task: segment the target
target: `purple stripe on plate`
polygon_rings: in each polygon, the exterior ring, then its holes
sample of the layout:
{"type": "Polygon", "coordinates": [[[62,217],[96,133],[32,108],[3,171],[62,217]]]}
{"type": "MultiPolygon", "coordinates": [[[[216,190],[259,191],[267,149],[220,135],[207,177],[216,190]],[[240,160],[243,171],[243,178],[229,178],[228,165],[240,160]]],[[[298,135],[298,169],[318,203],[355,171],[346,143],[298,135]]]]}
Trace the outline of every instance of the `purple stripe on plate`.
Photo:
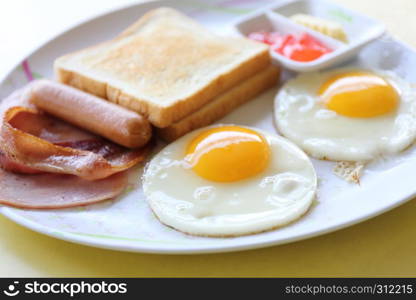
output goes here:
{"type": "Polygon", "coordinates": [[[32,81],[34,78],[32,74],[32,72],[30,68],[29,64],[27,60],[24,60],[22,63],[22,67],[26,77],[28,81],[32,81]]]}

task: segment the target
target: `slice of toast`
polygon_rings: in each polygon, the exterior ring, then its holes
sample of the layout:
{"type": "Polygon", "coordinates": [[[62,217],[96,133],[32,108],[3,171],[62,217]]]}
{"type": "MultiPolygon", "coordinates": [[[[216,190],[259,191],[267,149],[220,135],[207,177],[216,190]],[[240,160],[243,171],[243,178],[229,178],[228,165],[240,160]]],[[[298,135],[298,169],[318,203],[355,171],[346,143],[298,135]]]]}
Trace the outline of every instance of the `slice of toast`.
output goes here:
{"type": "Polygon", "coordinates": [[[147,117],[152,124],[158,127],[166,127],[195,111],[220,94],[267,67],[271,63],[267,45],[239,37],[228,37],[215,35],[192,19],[171,8],[159,8],[147,13],[114,39],[58,58],[54,64],[56,76],[59,81],[96,95],[138,112],[147,117]]]}
{"type": "Polygon", "coordinates": [[[157,134],[166,141],[170,142],[189,132],[198,128],[206,126],[225,116],[240,105],[252,99],[260,93],[276,84],[279,80],[280,68],[272,65],[262,71],[222,94],[196,112],[173,124],[168,127],[157,129],[157,134]]]}

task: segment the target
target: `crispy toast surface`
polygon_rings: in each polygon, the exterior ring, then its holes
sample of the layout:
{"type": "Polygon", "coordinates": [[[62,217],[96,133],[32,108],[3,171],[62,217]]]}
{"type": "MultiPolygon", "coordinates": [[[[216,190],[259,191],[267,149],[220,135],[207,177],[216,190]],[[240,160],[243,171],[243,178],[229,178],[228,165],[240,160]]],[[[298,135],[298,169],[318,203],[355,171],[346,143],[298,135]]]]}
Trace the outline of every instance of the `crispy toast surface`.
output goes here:
{"type": "Polygon", "coordinates": [[[145,116],[155,127],[167,127],[202,107],[217,96],[267,67],[271,63],[267,46],[244,38],[219,36],[212,33],[190,18],[171,8],[158,8],[146,14],[114,39],[61,57],[56,60],[54,66],[58,80],[138,112],[145,116]]]}

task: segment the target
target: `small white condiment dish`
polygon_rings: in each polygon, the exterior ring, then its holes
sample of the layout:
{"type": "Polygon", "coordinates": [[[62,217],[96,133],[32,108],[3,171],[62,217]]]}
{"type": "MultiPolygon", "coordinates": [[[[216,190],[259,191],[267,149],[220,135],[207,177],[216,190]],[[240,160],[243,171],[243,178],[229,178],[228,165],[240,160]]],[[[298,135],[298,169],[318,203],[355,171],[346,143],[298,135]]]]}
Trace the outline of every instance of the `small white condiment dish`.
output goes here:
{"type": "Polygon", "coordinates": [[[238,20],[233,24],[236,33],[243,36],[247,36],[251,33],[260,31],[275,32],[282,34],[291,34],[298,36],[304,32],[334,51],[323,55],[317,59],[309,62],[303,62],[295,61],[284,56],[271,49],[270,53],[274,62],[279,63],[289,70],[300,72],[307,72],[321,70],[344,62],[355,56],[365,46],[385,33],[385,26],[381,23],[373,19],[324,0],[288,0],[260,9],[238,20]],[[333,38],[294,22],[289,18],[296,14],[305,14],[337,22],[342,26],[347,35],[348,43],[341,42],[333,38]]]}

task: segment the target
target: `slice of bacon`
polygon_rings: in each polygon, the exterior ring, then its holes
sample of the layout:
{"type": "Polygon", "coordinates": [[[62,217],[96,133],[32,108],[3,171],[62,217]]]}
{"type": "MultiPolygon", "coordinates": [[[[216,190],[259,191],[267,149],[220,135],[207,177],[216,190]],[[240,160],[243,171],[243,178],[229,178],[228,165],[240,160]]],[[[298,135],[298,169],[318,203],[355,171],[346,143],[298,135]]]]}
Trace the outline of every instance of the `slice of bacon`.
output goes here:
{"type": "Polygon", "coordinates": [[[121,171],[111,176],[111,172],[124,169],[143,158],[148,150],[141,149],[139,152],[129,151],[73,126],[37,111],[35,107],[29,103],[25,94],[29,90],[30,84],[25,88],[17,91],[0,103],[0,165],[7,170],[0,169],[0,204],[27,209],[58,209],[90,204],[116,197],[123,192],[128,182],[128,171],[121,171]],[[102,162],[108,169],[99,169],[98,175],[93,173],[89,178],[108,176],[105,178],[92,181],[73,175],[46,173],[45,170],[63,173],[69,170],[74,170],[82,173],[86,166],[81,158],[87,156],[102,162]],[[60,151],[67,155],[61,164],[46,165],[47,157],[40,161],[44,168],[35,168],[40,162],[35,160],[47,154],[55,156],[59,155],[60,151]],[[7,128],[3,136],[3,128],[7,128]],[[72,164],[77,167],[68,168],[72,164]],[[20,154],[22,159],[16,159],[20,154]],[[31,161],[31,166],[25,163],[31,161]],[[42,145],[41,149],[36,147],[42,145]]]}
{"type": "Polygon", "coordinates": [[[120,172],[104,179],[93,181],[89,181],[72,175],[52,174],[48,173],[32,175],[24,174],[17,174],[5,171],[0,168],[0,204],[21,208],[30,209],[57,209],[92,204],[104,200],[112,198],[122,193],[128,182],[127,171],[120,172]]]}
{"type": "Polygon", "coordinates": [[[0,166],[4,169],[11,172],[29,174],[36,174],[43,173],[43,171],[38,170],[25,166],[14,161],[1,152],[0,153],[0,166]]]}
{"type": "Polygon", "coordinates": [[[128,149],[98,137],[57,119],[43,113],[27,102],[25,95],[26,90],[15,93],[3,101],[0,107],[1,120],[0,141],[0,150],[4,157],[0,161],[6,169],[13,171],[30,173],[45,172],[75,175],[88,180],[98,180],[127,169],[144,160],[152,148],[150,144],[139,149],[128,149]]]}

